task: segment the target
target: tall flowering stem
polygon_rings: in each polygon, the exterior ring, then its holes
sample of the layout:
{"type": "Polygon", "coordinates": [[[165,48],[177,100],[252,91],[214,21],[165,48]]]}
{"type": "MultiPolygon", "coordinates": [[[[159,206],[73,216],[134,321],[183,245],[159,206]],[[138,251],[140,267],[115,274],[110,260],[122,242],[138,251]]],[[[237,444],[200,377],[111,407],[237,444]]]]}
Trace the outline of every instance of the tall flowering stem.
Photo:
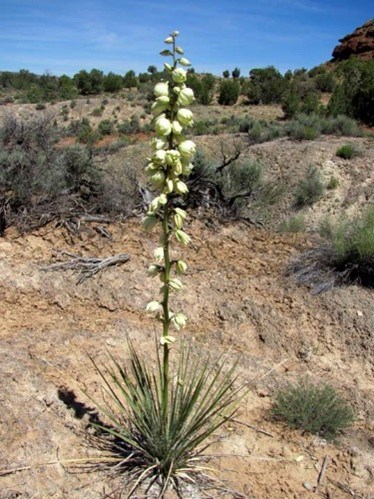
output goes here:
{"type": "Polygon", "coordinates": [[[185,180],[193,169],[192,161],[196,151],[195,143],[185,137],[186,130],[193,125],[193,114],[188,108],[194,101],[193,89],[186,87],[187,73],[183,67],[190,66],[190,62],[183,56],[183,49],[175,43],[180,32],[174,31],[164,41],[168,48],[162,51],[161,55],[170,58],[170,63],[164,63],[166,78],[154,86],[155,101],[152,106],[156,136],[151,140],[152,153],[145,171],[157,191],[157,195],[149,206],[142,223],[148,231],[157,226],[161,226],[160,246],[154,252],[155,263],[150,266],[148,272],[153,277],[158,277],[161,281],[161,301],[151,301],[147,306],[148,311],[155,314],[162,322],[163,326],[160,342],[163,349],[162,374],[161,386],[163,416],[167,417],[169,386],[169,355],[171,346],[175,339],[170,333],[171,327],[178,331],[184,327],[187,319],[183,312],[171,310],[169,302],[171,292],[179,292],[183,286],[178,276],[186,272],[188,266],[183,260],[171,259],[170,245],[172,240],[181,245],[187,245],[191,239],[183,229],[186,212],[178,206],[180,200],[189,192],[185,180]]]}

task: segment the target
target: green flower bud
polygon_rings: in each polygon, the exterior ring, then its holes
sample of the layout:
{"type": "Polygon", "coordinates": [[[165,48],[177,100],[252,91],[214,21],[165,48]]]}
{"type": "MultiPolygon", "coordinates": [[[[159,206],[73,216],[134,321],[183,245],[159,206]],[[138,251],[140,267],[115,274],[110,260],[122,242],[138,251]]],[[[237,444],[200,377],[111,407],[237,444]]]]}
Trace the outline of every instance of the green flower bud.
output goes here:
{"type": "Polygon", "coordinates": [[[149,207],[150,211],[154,213],[154,212],[158,211],[160,207],[166,204],[167,200],[166,196],[165,194],[161,194],[161,195],[155,198],[151,203],[149,207]]]}
{"type": "Polygon", "coordinates": [[[163,115],[162,115],[156,119],[155,128],[157,134],[161,136],[167,136],[171,134],[172,129],[170,120],[169,120],[163,115]]]}
{"type": "Polygon", "coordinates": [[[183,195],[187,193],[188,192],[188,188],[187,185],[183,182],[179,180],[178,180],[174,182],[174,189],[176,193],[183,195]]]}
{"type": "Polygon", "coordinates": [[[162,261],[164,257],[164,251],[163,247],[159,247],[155,249],[154,253],[154,257],[156,261],[162,261]]]}
{"type": "Polygon", "coordinates": [[[168,335],[166,336],[162,336],[160,339],[160,343],[162,346],[166,344],[171,344],[175,342],[175,337],[171,336],[172,335],[168,335]]]}
{"type": "Polygon", "coordinates": [[[177,68],[172,71],[172,77],[174,82],[177,83],[183,83],[185,82],[187,78],[187,74],[185,70],[181,68],[177,68]]]}
{"type": "Polygon", "coordinates": [[[176,272],[179,274],[184,274],[187,270],[187,264],[182,260],[178,260],[176,263],[176,272]]]}
{"type": "Polygon", "coordinates": [[[175,49],[176,53],[180,54],[184,54],[184,51],[182,47],[178,46],[176,46],[175,49]]]}
{"type": "Polygon", "coordinates": [[[169,96],[169,86],[167,82],[159,82],[161,83],[157,83],[154,88],[154,94],[156,98],[164,96],[169,96]]]}
{"type": "Polygon", "coordinates": [[[159,311],[161,308],[161,304],[157,301],[151,301],[153,302],[149,302],[146,307],[146,311],[152,313],[159,311]]]}
{"type": "Polygon", "coordinates": [[[166,182],[166,191],[169,195],[172,191],[173,192],[174,187],[174,183],[173,180],[169,179],[166,182]]]}
{"type": "Polygon", "coordinates": [[[183,108],[177,111],[177,119],[180,123],[182,126],[191,127],[193,124],[193,116],[192,112],[188,109],[183,108]]]}
{"type": "Polygon", "coordinates": [[[182,133],[183,129],[182,125],[176,120],[175,119],[172,123],[172,129],[173,133],[178,135],[182,133]]]}
{"type": "Polygon", "coordinates": [[[157,225],[158,221],[158,217],[153,214],[147,214],[142,220],[143,227],[144,227],[146,231],[150,231],[157,225]]]}
{"type": "Polygon", "coordinates": [[[165,175],[162,171],[158,171],[150,177],[150,180],[157,186],[163,186],[165,182],[165,175]]]}
{"type": "Polygon", "coordinates": [[[170,100],[168,96],[160,96],[162,97],[158,97],[151,107],[152,114],[156,115],[155,116],[159,115],[169,108],[169,106],[170,100]]]}
{"type": "Polygon", "coordinates": [[[180,91],[178,96],[177,103],[182,106],[188,106],[192,104],[195,99],[193,90],[190,88],[186,87],[180,91]]]}
{"type": "Polygon", "coordinates": [[[178,228],[175,232],[175,236],[178,241],[179,242],[184,245],[187,245],[190,241],[191,240],[189,236],[186,233],[179,229],[178,228]]]}
{"type": "Polygon", "coordinates": [[[180,57],[179,62],[182,66],[190,66],[191,64],[189,60],[185,58],[181,58],[180,57]]]}
{"type": "Polygon", "coordinates": [[[182,283],[179,279],[175,278],[173,278],[169,280],[169,287],[175,291],[179,291],[183,288],[183,284],[182,283]]]}
{"type": "Polygon", "coordinates": [[[180,156],[181,158],[180,152],[177,150],[172,149],[165,152],[165,160],[167,164],[171,166],[175,164],[176,162],[180,161],[180,156]]]}
{"type": "Polygon", "coordinates": [[[173,69],[171,65],[167,63],[164,63],[164,68],[170,72],[173,69]]]}
{"type": "Polygon", "coordinates": [[[160,150],[164,148],[166,146],[167,142],[164,140],[155,137],[151,139],[151,146],[153,150],[160,150]]]}
{"type": "Polygon", "coordinates": [[[180,313],[173,314],[171,321],[177,330],[181,330],[180,329],[185,327],[186,325],[187,320],[186,316],[182,313],[178,312],[180,313]]]}
{"type": "Polygon", "coordinates": [[[171,33],[170,34],[171,36],[175,38],[175,37],[179,36],[180,32],[177,30],[175,30],[171,33]]]}
{"type": "Polygon", "coordinates": [[[189,160],[195,155],[196,151],[196,146],[194,142],[190,140],[185,140],[178,145],[178,149],[182,157],[188,160],[189,160]]]}
{"type": "Polygon", "coordinates": [[[175,208],[174,213],[173,220],[174,218],[174,223],[177,229],[182,229],[184,221],[186,217],[186,212],[183,210],[179,208],[175,208]]]}
{"type": "Polygon", "coordinates": [[[194,165],[191,163],[184,164],[182,161],[182,174],[188,176],[192,172],[194,165]]]}
{"type": "Polygon", "coordinates": [[[148,270],[148,274],[150,277],[154,277],[158,275],[163,270],[163,266],[153,264],[149,266],[148,270]]]}
{"type": "Polygon", "coordinates": [[[167,37],[164,41],[164,43],[168,44],[172,44],[174,40],[172,36],[167,37]]]}
{"type": "Polygon", "coordinates": [[[166,155],[166,151],[161,149],[162,150],[157,150],[152,156],[152,161],[153,161],[158,164],[164,164],[165,162],[166,155]]]}

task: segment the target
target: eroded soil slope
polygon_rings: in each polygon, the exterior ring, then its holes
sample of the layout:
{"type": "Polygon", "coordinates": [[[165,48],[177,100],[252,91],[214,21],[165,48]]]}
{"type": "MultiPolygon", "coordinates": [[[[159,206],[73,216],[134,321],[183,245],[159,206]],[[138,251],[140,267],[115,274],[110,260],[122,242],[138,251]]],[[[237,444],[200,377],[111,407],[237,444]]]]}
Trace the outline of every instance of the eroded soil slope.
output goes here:
{"type": "MultiPolygon", "coordinates": [[[[241,378],[250,383],[250,392],[241,405],[237,420],[220,430],[210,452],[219,455],[208,464],[216,468],[216,475],[225,482],[226,492],[211,489],[210,496],[270,498],[315,497],[314,489],[324,458],[328,455],[329,463],[324,480],[316,492],[323,497],[369,497],[373,487],[373,371],[374,291],[350,285],[315,297],[284,274],[287,266],[296,255],[318,243],[314,236],[282,235],[240,224],[218,225],[206,216],[205,221],[195,219],[187,226],[194,242],[184,253],[189,266],[184,295],[177,298],[190,320],[185,333],[203,351],[228,352],[233,361],[239,353],[241,378]],[[270,420],[269,415],[274,390],[285,382],[305,376],[334,385],[353,406],[357,414],[356,424],[334,445],[322,439],[292,431],[270,420]]],[[[0,243],[0,442],[0,497],[65,498],[120,497],[107,494],[119,486],[120,481],[109,482],[102,473],[71,473],[71,468],[63,460],[97,456],[98,452],[84,440],[85,429],[94,412],[93,405],[80,389],[86,390],[99,400],[103,395],[99,378],[88,359],[87,352],[99,361],[106,358],[106,349],[125,361],[127,356],[125,336],[129,334],[146,356],[152,352],[156,324],[144,312],[145,304],[157,295],[158,283],[145,275],[157,237],[151,240],[142,231],[136,219],[107,227],[113,240],[100,236],[92,223],[83,227],[81,238],[72,242],[64,232],[51,226],[21,237],[10,228],[0,243]],[[45,269],[58,259],[70,260],[63,251],[80,255],[104,257],[126,252],[131,259],[121,266],[106,269],[78,286],[74,271],[45,269]]],[[[185,497],[203,497],[195,491],[189,490],[185,497]]]]}

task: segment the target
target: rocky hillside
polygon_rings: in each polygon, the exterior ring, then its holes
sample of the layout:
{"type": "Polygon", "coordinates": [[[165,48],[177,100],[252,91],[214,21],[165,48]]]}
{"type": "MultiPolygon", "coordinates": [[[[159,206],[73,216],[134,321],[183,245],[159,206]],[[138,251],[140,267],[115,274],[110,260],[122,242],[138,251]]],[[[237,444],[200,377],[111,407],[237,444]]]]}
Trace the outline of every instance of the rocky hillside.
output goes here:
{"type": "Polygon", "coordinates": [[[374,60],[374,20],[370,20],[360,27],[359,27],[352,33],[339,40],[340,44],[335,47],[332,53],[333,58],[333,62],[338,62],[347,59],[353,55],[365,60],[374,60]]]}

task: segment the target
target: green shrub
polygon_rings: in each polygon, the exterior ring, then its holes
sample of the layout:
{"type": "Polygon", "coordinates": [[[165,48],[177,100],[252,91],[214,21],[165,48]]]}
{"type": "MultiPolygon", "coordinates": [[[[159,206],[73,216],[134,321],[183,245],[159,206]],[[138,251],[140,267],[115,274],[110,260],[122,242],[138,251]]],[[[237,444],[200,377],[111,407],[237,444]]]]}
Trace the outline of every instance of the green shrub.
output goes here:
{"type": "Polygon", "coordinates": [[[328,112],[334,116],[343,114],[359,120],[370,126],[374,126],[374,108],[373,104],[374,94],[374,61],[362,61],[356,58],[352,57],[347,61],[343,62],[338,69],[341,76],[341,83],[337,85],[329,102],[328,107],[328,112]]]}
{"type": "Polygon", "coordinates": [[[374,206],[370,206],[361,218],[357,217],[349,222],[345,221],[338,224],[334,229],[331,238],[333,252],[332,265],[336,267],[339,271],[343,271],[347,280],[352,281],[356,280],[367,286],[374,286],[374,206]]]}
{"type": "Polygon", "coordinates": [[[334,225],[330,217],[326,216],[320,220],[319,226],[319,230],[318,231],[320,236],[324,238],[331,239],[332,236],[334,231],[334,225]]]}
{"type": "Polygon", "coordinates": [[[219,105],[232,105],[236,103],[238,99],[240,91],[240,86],[237,80],[231,80],[225,79],[221,81],[220,85],[218,101],[219,105]]]}
{"type": "Polygon", "coordinates": [[[286,232],[295,233],[304,232],[306,228],[306,225],[305,216],[301,214],[294,216],[285,221],[280,225],[280,229],[282,232],[286,232]]]}
{"type": "Polygon", "coordinates": [[[286,86],[286,80],[274,66],[270,66],[265,68],[255,68],[250,71],[249,76],[249,82],[246,91],[248,99],[251,104],[262,104],[281,103],[286,86]]]}
{"type": "Polygon", "coordinates": [[[336,437],[339,432],[345,429],[353,423],[354,419],[353,411],[337,393],[333,387],[327,384],[315,385],[308,381],[304,381],[297,384],[285,387],[276,394],[275,401],[272,411],[273,416],[277,419],[285,421],[291,428],[295,428],[330,439],[336,437]]]}
{"type": "Polygon", "coordinates": [[[327,182],[326,188],[329,190],[335,190],[339,185],[339,181],[336,177],[332,176],[331,176],[328,183],[327,182]]]}
{"type": "Polygon", "coordinates": [[[285,125],[285,130],[288,135],[293,138],[297,140],[313,140],[319,137],[322,131],[323,123],[321,117],[317,115],[313,115],[299,114],[297,117],[285,125]]]}
{"type": "Polygon", "coordinates": [[[113,123],[111,120],[107,119],[99,122],[98,126],[98,130],[101,135],[110,135],[113,131],[113,123]]]}
{"type": "Polygon", "coordinates": [[[102,109],[98,107],[96,107],[96,109],[95,107],[91,113],[91,115],[95,117],[99,117],[102,116],[103,112],[103,109],[102,109]]]}
{"type": "Polygon", "coordinates": [[[312,205],[320,199],[324,192],[324,185],[319,170],[315,167],[310,167],[307,172],[305,177],[298,185],[295,194],[295,202],[296,206],[301,207],[307,205],[312,205]]]}
{"type": "Polygon", "coordinates": [[[321,122],[322,126],[321,130],[323,134],[332,134],[340,136],[346,136],[359,137],[363,134],[356,121],[353,119],[343,115],[338,115],[340,116],[332,117],[331,116],[324,118],[321,122]]]}
{"type": "Polygon", "coordinates": [[[345,144],[338,148],[335,155],[344,159],[351,159],[356,156],[357,156],[358,152],[355,146],[351,144],[345,144]]]}
{"type": "Polygon", "coordinates": [[[141,129],[139,119],[136,115],[133,115],[130,119],[122,122],[117,125],[117,130],[119,134],[124,135],[138,133],[141,129]]]}

